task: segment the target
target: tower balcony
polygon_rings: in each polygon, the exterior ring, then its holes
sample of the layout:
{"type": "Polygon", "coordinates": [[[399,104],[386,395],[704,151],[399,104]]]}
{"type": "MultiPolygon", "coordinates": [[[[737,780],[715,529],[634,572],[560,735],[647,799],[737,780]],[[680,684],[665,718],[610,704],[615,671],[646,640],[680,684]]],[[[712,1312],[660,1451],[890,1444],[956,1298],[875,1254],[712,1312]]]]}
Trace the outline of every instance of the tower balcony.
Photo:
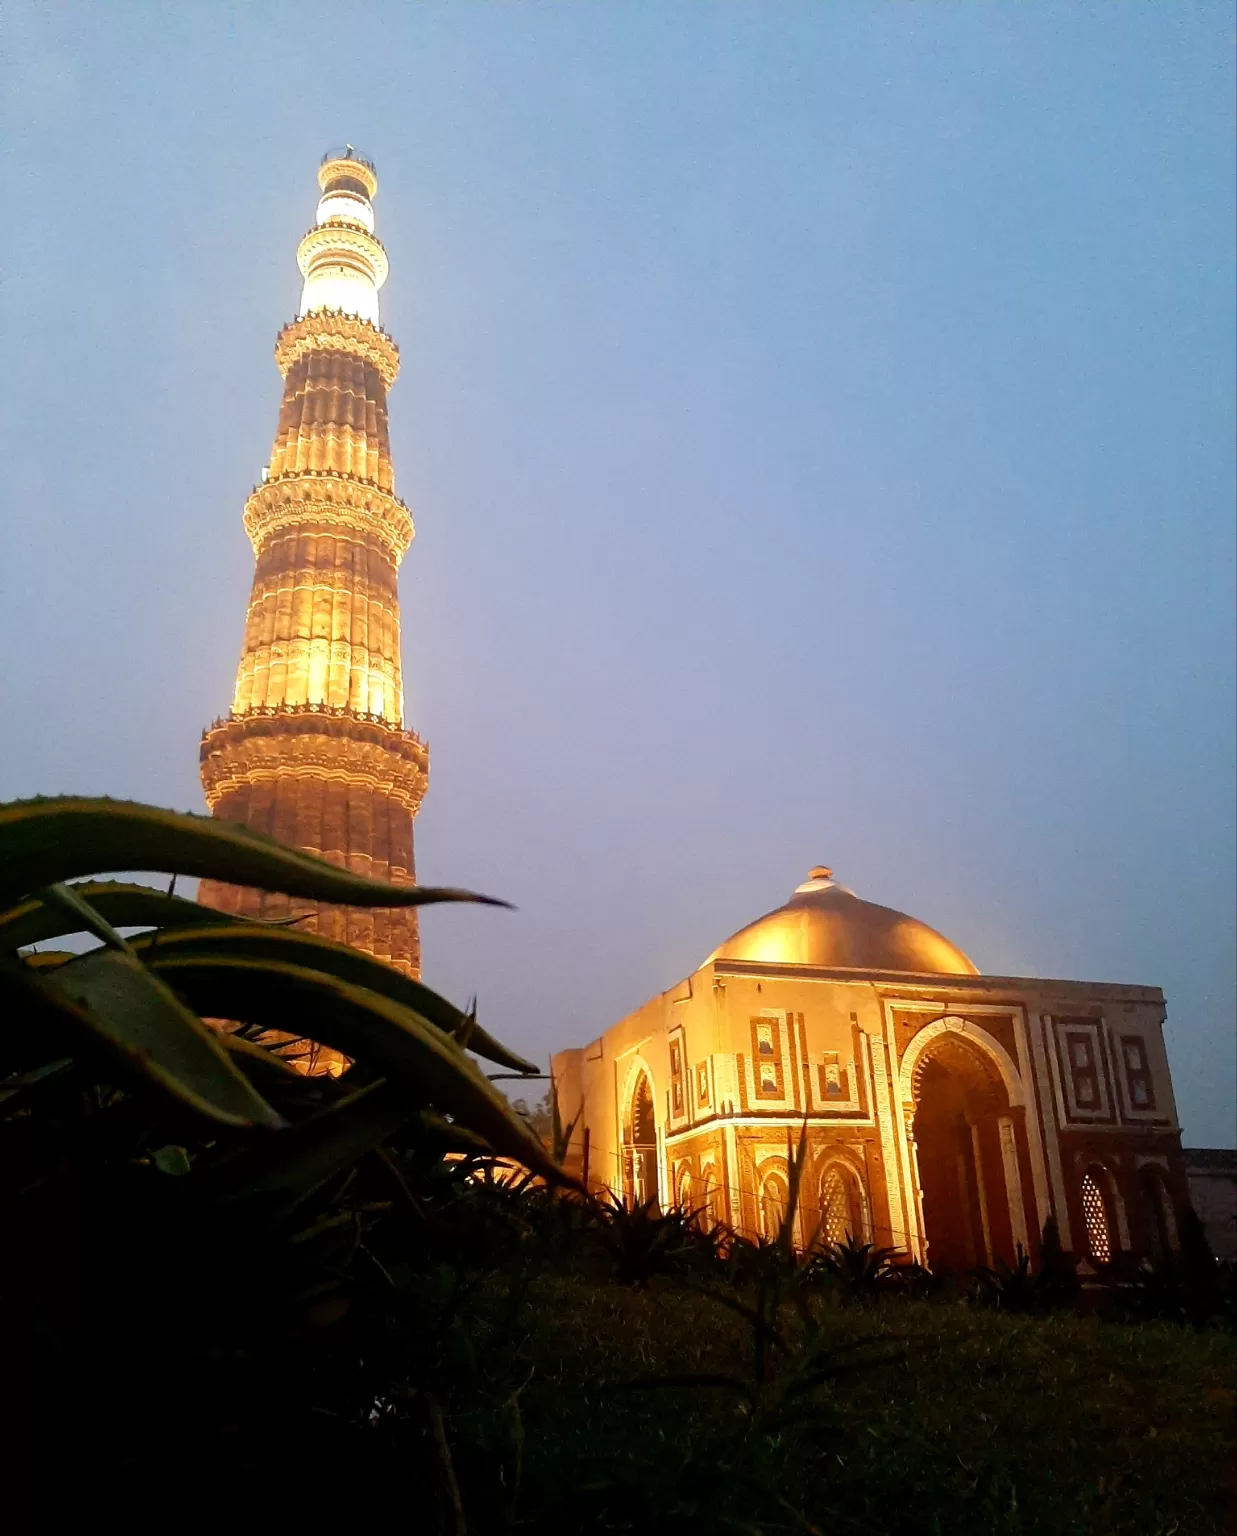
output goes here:
{"type": "Polygon", "coordinates": [[[243,522],[256,556],[272,533],[308,526],[373,536],[383,544],[397,569],[415,536],[415,527],[408,506],[374,482],[333,471],[302,469],[271,478],[256,487],[246,502],[243,522]]]}
{"type": "Polygon", "coordinates": [[[218,718],[203,734],[200,749],[201,778],[210,810],[217,815],[230,798],[292,778],[319,781],[378,794],[415,816],[428,786],[429,747],[418,735],[378,715],[319,704],[293,706],[262,707],[218,718]]]}
{"type": "Polygon", "coordinates": [[[360,358],[377,368],[386,389],[390,389],[398,375],[400,362],[398,346],[387,332],[367,319],[338,310],[319,309],[309,312],[284,326],[275,341],[275,360],[284,377],[302,357],[314,352],[343,352],[360,358]]]}

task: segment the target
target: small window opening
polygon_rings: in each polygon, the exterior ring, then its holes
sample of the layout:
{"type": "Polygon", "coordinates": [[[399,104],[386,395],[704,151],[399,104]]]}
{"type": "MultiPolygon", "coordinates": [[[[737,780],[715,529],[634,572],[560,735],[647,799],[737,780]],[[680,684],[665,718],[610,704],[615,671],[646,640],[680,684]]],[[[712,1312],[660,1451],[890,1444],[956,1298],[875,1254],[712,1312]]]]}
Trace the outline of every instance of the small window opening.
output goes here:
{"type": "Polygon", "coordinates": [[[1092,1257],[1101,1263],[1108,1263],[1112,1256],[1108,1215],[1102,1190],[1094,1174],[1089,1171],[1084,1174],[1082,1185],[1082,1202],[1089,1249],[1092,1257]]]}

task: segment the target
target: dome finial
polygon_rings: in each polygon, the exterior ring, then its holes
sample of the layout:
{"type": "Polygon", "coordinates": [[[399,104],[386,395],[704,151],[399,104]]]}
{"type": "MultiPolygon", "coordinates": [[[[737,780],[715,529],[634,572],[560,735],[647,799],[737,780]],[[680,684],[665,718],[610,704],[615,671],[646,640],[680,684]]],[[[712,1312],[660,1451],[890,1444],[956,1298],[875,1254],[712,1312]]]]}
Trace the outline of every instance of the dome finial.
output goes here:
{"type": "Polygon", "coordinates": [[[810,870],[808,880],[818,880],[831,879],[833,875],[833,871],[830,867],[822,865],[817,865],[810,870]]]}

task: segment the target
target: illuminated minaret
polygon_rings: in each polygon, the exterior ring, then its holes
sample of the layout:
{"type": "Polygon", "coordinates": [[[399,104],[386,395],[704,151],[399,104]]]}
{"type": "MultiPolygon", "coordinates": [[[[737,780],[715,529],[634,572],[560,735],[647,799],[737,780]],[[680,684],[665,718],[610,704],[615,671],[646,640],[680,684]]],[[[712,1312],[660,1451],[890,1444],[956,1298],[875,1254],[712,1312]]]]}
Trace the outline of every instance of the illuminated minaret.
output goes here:
{"type": "MultiPolygon", "coordinates": [[[[242,823],[362,874],[406,885],[414,882],[413,821],[428,783],[428,749],[403,723],[397,569],[415,533],[408,509],[394,495],[386,395],[398,372],[398,347],[380,327],[378,293],[389,271],[385,250],[374,234],[375,167],[349,147],[326,155],[317,174],[322,193],[314,225],[299,243],[298,260],[304,281],[298,317],[278,335],[274,355],[286,382],[270,463],[245,506],[244,523],[257,560],[231,712],[205,732],[201,747],[201,778],[213,816],[242,823]]],[[[421,966],[415,909],[367,911],[311,904],[206,881],[200,899],[223,910],[267,918],[309,913],[302,926],[347,942],[417,976],[421,966]]]]}

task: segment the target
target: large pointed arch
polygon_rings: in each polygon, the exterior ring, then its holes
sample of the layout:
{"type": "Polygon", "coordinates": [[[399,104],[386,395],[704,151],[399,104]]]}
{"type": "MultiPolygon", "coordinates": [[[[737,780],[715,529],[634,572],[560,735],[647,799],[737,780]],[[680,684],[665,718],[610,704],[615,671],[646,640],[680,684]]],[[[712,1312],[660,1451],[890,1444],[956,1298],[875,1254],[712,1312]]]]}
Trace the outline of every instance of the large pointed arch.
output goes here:
{"type": "Polygon", "coordinates": [[[628,1204],[640,1204],[661,1199],[658,1125],[653,1073],[643,1057],[636,1053],[630,1062],[619,1101],[619,1162],[622,1186],[622,1197],[628,1204]]]}
{"type": "Polygon", "coordinates": [[[913,1106],[916,1096],[916,1075],[929,1048],[947,1034],[959,1035],[990,1057],[1001,1075],[1011,1106],[1025,1107],[1027,1102],[1025,1084],[1017,1066],[999,1040],[970,1021],[951,1014],[946,1014],[923,1026],[909,1042],[900,1064],[900,1084],[904,1106],[913,1106]]]}
{"type": "Polygon", "coordinates": [[[1024,1167],[1030,1168],[1026,1131],[1027,1087],[1012,1058],[998,1040],[969,1021],[948,1013],[921,1028],[907,1047],[900,1065],[900,1081],[921,1226],[929,1266],[957,1272],[1002,1260],[1013,1264],[1019,1251],[1031,1251],[1024,1167]]]}

